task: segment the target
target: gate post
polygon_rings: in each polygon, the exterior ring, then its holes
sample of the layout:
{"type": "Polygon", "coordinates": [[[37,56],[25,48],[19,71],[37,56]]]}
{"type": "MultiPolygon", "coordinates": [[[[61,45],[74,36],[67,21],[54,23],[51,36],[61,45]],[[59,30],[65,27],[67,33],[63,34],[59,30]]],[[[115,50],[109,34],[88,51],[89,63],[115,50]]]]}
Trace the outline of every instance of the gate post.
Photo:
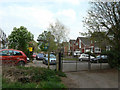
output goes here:
{"type": "Polygon", "coordinates": [[[89,54],[89,58],[88,65],[88,69],[90,72],[91,68],[91,63],[90,59],[91,61],[90,56],[92,54],[89,54]]]}
{"type": "Polygon", "coordinates": [[[59,52],[59,71],[61,71],[61,52],[59,52]]]}

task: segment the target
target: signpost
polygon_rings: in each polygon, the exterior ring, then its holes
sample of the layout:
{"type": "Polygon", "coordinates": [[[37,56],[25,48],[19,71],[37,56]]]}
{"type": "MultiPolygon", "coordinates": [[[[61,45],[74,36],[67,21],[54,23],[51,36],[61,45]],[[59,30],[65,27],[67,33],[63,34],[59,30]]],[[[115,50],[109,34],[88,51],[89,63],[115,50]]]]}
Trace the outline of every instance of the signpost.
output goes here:
{"type": "Polygon", "coordinates": [[[33,48],[31,47],[29,47],[29,51],[32,52],[33,50],[33,48]]]}
{"type": "Polygon", "coordinates": [[[32,61],[32,57],[33,47],[32,47],[27,48],[29,49],[30,55],[30,61],[32,61]]]}

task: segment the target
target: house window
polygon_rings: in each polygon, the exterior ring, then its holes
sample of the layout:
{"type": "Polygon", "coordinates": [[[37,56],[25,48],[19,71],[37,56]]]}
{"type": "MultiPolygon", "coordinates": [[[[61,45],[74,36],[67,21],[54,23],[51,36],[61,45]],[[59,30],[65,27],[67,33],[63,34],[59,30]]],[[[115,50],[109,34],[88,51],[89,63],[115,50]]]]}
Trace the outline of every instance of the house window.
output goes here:
{"type": "Polygon", "coordinates": [[[81,48],[81,40],[79,40],[79,48],[81,48]]]}
{"type": "Polygon", "coordinates": [[[78,43],[75,44],[78,45],[78,43]]]}
{"type": "Polygon", "coordinates": [[[91,46],[91,53],[93,53],[94,49],[93,51],[93,46],[91,46]]]}
{"type": "Polygon", "coordinates": [[[86,49],[85,52],[90,52],[90,49],[86,49]]]}

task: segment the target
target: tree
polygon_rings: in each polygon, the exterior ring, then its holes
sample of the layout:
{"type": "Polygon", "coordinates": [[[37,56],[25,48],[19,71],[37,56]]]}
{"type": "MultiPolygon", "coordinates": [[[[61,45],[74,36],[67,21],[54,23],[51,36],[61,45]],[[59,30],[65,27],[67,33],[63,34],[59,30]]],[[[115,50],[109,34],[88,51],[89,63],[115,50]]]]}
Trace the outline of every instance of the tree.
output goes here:
{"type": "Polygon", "coordinates": [[[28,42],[32,41],[34,37],[33,34],[32,34],[29,32],[28,32],[27,28],[23,27],[25,26],[20,26],[20,28],[18,28],[14,27],[13,30],[9,36],[8,35],[9,48],[17,49],[23,51],[23,52],[27,52],[28,46],[28,42]]]}
{"type": "Polygon", "coordinates": [[[49,28],[48,29],[54,36],[56,41],[58,45],[59,46],[61,42],[66,41],[67,41],[68,36],[69,32],[67,28],[59,21],[58,20],[54,23],[56,24],[50,24],[49,28]]]}
{"type": "Polygon", "coordinates": [[[107,40],[107,42],[111,45],[112,45],[111,51],[109,52],[107,52],[109,57],[109,62],[110,66],[114,67],[115,66],[119,66],[120,68],[120,63],[117,61],[120,61],[119,55],[120,57],[120,51],[119,53],[120,49],[120,1],[116,2],[91,2],[92,6],[91,10],[88,11],[88,17],[85,18],[84,23],[85,27],[88,29],[88,33],[87,34],[91,36],[94,40],[97,39],[97,41],[101,43],[103,40],[107,40]]]}
{"type": "Polygon", "coordinates": [[[53,35],[52,35],[50,31],[44,31],[43,33],[38,36],[38,44],[41,50],[42,51],[43,51],[47,52],[49,48],[50,51],[52,51],[56,50],[57,47],[56,46],[55,39],[53,35]]]}
{"type": "Polygon", "coordinates": [[[103,39],[107,39],[108,42],[110,42],[114,49],[119,50],[120,50],[120,46],[119,48],[120,44],[120,1],[118,2],[94,2],[90,3],[92,4],[92,7],[90,11],[89,9],[88,15],[89,16],[85,18],[84,22],[85,26],[88,30],[89,35],[91,35],[96,32],[105,32],[104,35],[106,37],[102,37],[103,39]],[[112,39],[110,37],[111,35],[112,39]]]}
{"type": "Polygon", "coordinates": [[[68,34],[68,30],[61,22],[57,20],[55,23],[56,24],[50,24],[49,28],[48,29],[55,38],[55,39],[57,43],[57,49],[56,54],[56,58],[57,66],[56,64],[57,70],[58,71],[59,64],[57,63],[59,62],[58,58],[58,54],[61,50],[62,49],[61,46],[61,42],[68,40],[67,39],[68,34]]]}
{"type": "Polygon", "coordinates": [[[28,42],[32,44],[31,46],[33,47],[33,52],[39,52],[40,51],[38,47],[38,43],[37,42],[33,40],[34,41],[28,42]]]}

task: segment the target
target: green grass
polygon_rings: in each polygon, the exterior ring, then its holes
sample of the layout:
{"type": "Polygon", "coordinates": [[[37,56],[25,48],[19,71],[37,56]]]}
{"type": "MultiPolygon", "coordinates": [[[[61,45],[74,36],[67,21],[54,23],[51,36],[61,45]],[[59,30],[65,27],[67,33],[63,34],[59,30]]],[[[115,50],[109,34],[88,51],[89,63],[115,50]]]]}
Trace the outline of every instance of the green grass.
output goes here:
{"type": "Polygon", "coordinates": [[[50,82],[42,82],[41,85],[42,88],[66,88],[64,85],[64,84],[58,82],[54,82],[48,81],[50,82]]]}
{"type": "MultiPolygon", "coordinates": [[[[16,69],[11,68],[12,70],[10,71],[10,69],[7,70],[10,72],[13,71],[13,72],[15,73],[19,73],[20,71],[20,75],[18,75],[18,77],[21,76],[23,77],[30,76],[30,78],[23,78],[21,82],[21,79],[17,78],[16,77],[16,81],[13,81],[8,78],[7,78],[3,76],[2,81],[2,88],[65,88],[65,87],[61,82],[60,76],[61,77],[66,77],[66,76],[63,72],[51,70],[50,69],[35,67],[13,67],[16,69]],[[13,70],[16,70],[14,71],[13,70]]],[[[14,74],[11,76],[14,77],[14,74]]]]}

